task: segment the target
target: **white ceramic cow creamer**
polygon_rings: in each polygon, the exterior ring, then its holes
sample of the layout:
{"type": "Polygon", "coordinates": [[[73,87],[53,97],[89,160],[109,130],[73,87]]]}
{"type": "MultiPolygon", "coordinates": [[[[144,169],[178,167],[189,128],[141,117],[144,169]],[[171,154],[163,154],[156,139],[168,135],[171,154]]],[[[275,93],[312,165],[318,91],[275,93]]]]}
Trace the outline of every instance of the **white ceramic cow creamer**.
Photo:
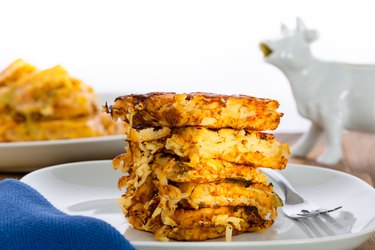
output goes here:
{"type": "Polygon", "coordinates": [[[367,132],[375,132],[375,65],[356,65],[324,61],[318,59],[313,56],[310,49],[310,44],[318,38],[317,31],[306,28],[301,19],[297,18],[297,26],[295,30],[289,30],[285,25],[281,25],[282,37],[274,40],[267,40],[261,43],[260,47],[264,55],[264,60],[280,69],[289,80],[298,111],[302,116],[311,120],[311,126],[309,130],[290,150],[294,156],[305,157],[313,147],[321,134],[324,133],[328,145],[323,154],[318,157],[317,161],[324,164],[336,164],[342,159],[342,133],[344,129],[367,132]]]}

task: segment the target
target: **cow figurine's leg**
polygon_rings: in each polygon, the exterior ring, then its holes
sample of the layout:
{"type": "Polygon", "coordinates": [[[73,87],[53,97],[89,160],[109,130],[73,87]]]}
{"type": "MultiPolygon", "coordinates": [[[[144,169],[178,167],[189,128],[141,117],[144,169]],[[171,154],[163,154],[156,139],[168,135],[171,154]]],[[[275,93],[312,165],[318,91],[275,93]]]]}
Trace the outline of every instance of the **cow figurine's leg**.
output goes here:
{"type": "Polygon", "coordinates": [[[323,121],[324,131],[326,139],[327,147],[323,154],[318,157],[317,162],[325,164],[335,164],[339,162],[342,158],[343,154],[342,149],[342,121],[339,117],[327,115],[323,117],[323,121]]]}
{"type": "Polygon", "coordinates": [[[312,123],[307,133],[304,134],[291,148],[291,153],[293,156],[302,157],[306,157],[307,155],[312,149],[321,135],[322,131],[321,127],[316,124],[312,123]]]}

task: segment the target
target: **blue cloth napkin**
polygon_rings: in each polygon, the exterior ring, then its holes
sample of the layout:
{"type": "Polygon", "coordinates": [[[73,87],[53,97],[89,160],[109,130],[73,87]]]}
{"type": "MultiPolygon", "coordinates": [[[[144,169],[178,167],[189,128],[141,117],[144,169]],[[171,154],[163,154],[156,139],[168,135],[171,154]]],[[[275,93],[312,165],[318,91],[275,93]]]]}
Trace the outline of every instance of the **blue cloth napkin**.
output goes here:
{"type": "Polygon", "coordinates": [[[107,223],[98,219],[84,216],[73,216],[65,214],[54,207],[37,191],[26,184],[14,179],[0,180],[0,249],[101,249],[135,249],[117,230],[107,223]]]}

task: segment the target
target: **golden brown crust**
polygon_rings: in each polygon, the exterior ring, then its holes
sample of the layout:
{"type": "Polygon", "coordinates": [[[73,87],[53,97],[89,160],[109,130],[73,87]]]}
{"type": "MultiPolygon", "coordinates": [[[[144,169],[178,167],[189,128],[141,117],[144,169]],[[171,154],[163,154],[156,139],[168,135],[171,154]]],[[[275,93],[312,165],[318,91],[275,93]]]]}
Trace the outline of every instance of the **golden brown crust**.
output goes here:
{"type": "MultiPolygon", "coordinates": [[[[122,167],[126,169],[135,162],[145,162],[144,157],[146,157],[149,164],[153,161],[154,154],[163,152],[173,155],[183,162],[188,162],[191,167],[206,166],[212,159],[241,165],[245,165],[253,167],[262,167],[278,169],[282,169],[286,166],[290,152],[287,144],[276,141],[273,135],[256,131],[249,131],[229,129],[225,129],[213,130],[204,128],[190,127],[185,127],[181,128],[176,128],[171,131],[167,130],[166,133],[152,132],[150,138],[155,140],[139,140],[141,132],[134,132],[136,129],[131,129],[133,132],[129,134],[128,139],[133,138],[137,138],[138,142],[128,141],[129,145],[126,151],[127,156],[121,156],[127,159],[122,167]]],[[[115,167],[120,165],[114,164],[115,167]]],[[[157,131],[165,131],[161,129],[157,131]]],[[[142,136],[144,138],[149,136],[142,136]]]]}
{"type": "MultiPolygon", "coordinates": [[[[241,179],[256,183],[268,183],[266,175],[257,168],[250,166],[242,165],[215,159],[208,159],[196,165],[191,162],[184,162],[168,154],[162,153],[157,153],[152,155],[152,159],[148,162],[144,160],[141,162],[147,162],[149,168],[160,182],[166,183],[168,180],[176,182],[189,182],[200,183],[220,181],[228,178],[237,179],[241,179]]],[[[121,169],[123,173],[128,173],[133,166],[134,169],[134,163],[133,158],[134,154],[131,154],[131,147],[126,146],[128,152],[117,156],[113,159],[112,164],[115,169],[121,169]]],[[[148,156],[143,159],[149,159],[150,155],[148,156]]]]}
{"type": "Polygon", "coordinates": [[[242,95],[218,95],[210,93],[199,93],[181,94],[156,92],[142,95],[129,95],[118,97],[112,106],[107,107],[107,111],[111,113],[113,117],[120,118],[134,127],[156,127],[160,126],[167,127],[200,126],[211,128],[227,128],[254,130],[260,131],[265,130],[273,130],[277,128],[282,114],[276,111],[280,104],[275,100],[254,97],[242,95]]]}
{"type": "MultiPolygon", "coordinates": [[[[180,241],[200,241],[222,237],[226,237],[226,226],[222,225],[216,225],[212,226],[194,226],[190,228],[171,228],[167,226],[160,229],[160,232],[163,232],[167,238],[174,239],[180,241]]],[[[271,227],[274,221],[265,221],[259,225],[255,223],[249,218],[246,224],[245,222],[241,230],[233,229],[232,235],[240,234],[246,232],[262,232],[266,230],[271,227]]],[[[156,237],[158,237],[159,230],[155,230],[156,237]]]]}
{"type": "MultiPolygon", "coordinates": [[[[119,203],[130,224],[137,229],[152,232],[155,234],[156,239],[162,240],[166,238],[194,241],[220,237],[225,236],[225,229],[227,225],[232,225],[235,234],[246,232],[264,231],[272,225],[277,215],[277,205],[266,207],[258,207],[249,205],[239,206],[228,206],[194,209],[185,209],[176,207],[173,211],[169,208],[168,201],[172,201],[177,197],[170,197],[170,200],[164,198],[165,193],[160,193],[152,178],[148,178],[145,183],[135,190],[130,190],[119,199],[119,203]],[[163,203],[163,199],[168,203],[163,203]]],[[[169,189],[168,194],[179,193],[169,189]]]]}
{"type": "MultiPolygon", "coordinates": [[[[140,230],[153,232],[157,239],[169,238],[181,241],[200,241],[222,237],[225,237],[226,225],[223,223],[215,223],[215,217],[227,217],[231,220],[238,220],[240,226],[239,228],[233,227],[233,235],[234,235],[246,232],[261,232],[266,230],[273,225],[274,221],[273,219],[267,220],[261,219],[257,213],[256,208],[248,206],[246,207],[231,207],[209,208],[205,208],[197,210],[191,210],[177,209],[172,218],[176,222],[177,226],[164,225],[159,216],[154,219],[147,220],[147,225],[142,222],[140,218],[134,215],[129,217],[129,222],[140,230]]],[[[275,209],[274,213],[276,218],[277,211],[275,209]]]]}
{"type": "Polygon", "coordinates": [[[250,184],[248,187],[241,183],[236,183],[228,180],[218,183],[176,183],[175,186],[182,192],[190,195],[179,202],[180,207],[188,209],[195,209],[211,207],[232,206],[253,206],[258,207],[260,216],[264,218],[269,210],[275,207],[279,204],[279,199],[273,191],[272,186],[267,186],[263,184],[250,184]]]}
{"type": "MultiPolygon", "coordinates": [[[[25,72],[21,77],[8,75],[6,79],[10,78],[18,80],[2,88],[0,92],[0,111],[6,111],[15,115],[21,116],[27,119],[38,120],[63,119],[92,115],[97,113],[98,109],[96,101],[96,96],[92,88],[88,86],[81,81],[71,77],[65,69],[60,66],[55,67],[40,71],[25,72]]],[[[20,72],[16,71],[14,73],[20,74],[20,72]]]]}
{"type": "Polygon", "coordinates": [[[121,129],[120,124],[116,123],[108,118],[107,114],[100,113],[94,116],[82,117],[73,119],[38,121],[39,122],[24,121],[20,122],[16,120],[11,116],[2,114],[0,117],[0,142],[32,141],[43,140],[48,140],[67,139],[89,137],[101,136],[115,134],[120,134],[121,129]]]}
{"type": "Polygon", "coordinates": [[[26,75],[30,74],[38,70],[37,69],[37,68],[21,59],[17,59],[6,68],[0,73],[0,87],[11,85],[18,81],[26,75]]]}
{"type": "Polygon", "coordinates": [[[165,148],[172,153],[182,157],[188,157],[191,162],[201,162],[207,159],[218,159],[238,164],[278,169],[282,169],[286,166],[290,153],[288,145],[276,141],[273,135],[255,131],[250,131],[227,129],[212,130],[205,128],[184,127],[182,128],[174,129],[171,137],[166,140],[165,148]]]}
{"type": "Polygon", "coordinates": [[[115,122],[110,115],[103,112],[99,112],[96,100],[96,96],[92,88],[76,78],[71,77],[65,69],[59,65],[45,70],[39,70],[34,66],[19,58],[11,64],[4,70],[0,74],[0,141],[4,142],[21,141],[49,140],[100,136],[114,134],[120,134],[123,130],[120,126],[120,122],[115,122]]]}
{"type": "Polygon", "coordinates": [[[135,129],[129,126],[130,125],[124,122],[123,124],[124,126],[124,131],[126,135],[127,136],[126,141],[130,141],[136,143],[140,143],[150,141],[158,140],[163,138],[170,137],[171,129],[167,127],[156,127],[158,128],[152,127],[141,129],[135,129]]]}
{"type": "Polygon", "coordinates": [[[236,164],[216,159],[208,159],[198,163],[200,164],[195,165],[191,162],[184,162],[169,155],[159,153],[159,154],[154,155],[154,159],[151,165],[151,169],[162,183],[164,178],[176,182],[187,182],[200,183],[215,182],[230,178],[235,179],[241,179],[255,183],[268,183],[266,175],[262,173],[259,169],[249,166],[236,164]]]}
{"type": "Polygon", "coordinates": [[[113,168],[122,170],[126,175],[119,179],[118,188],[126,187],[126,192],[118,201],[129,223],[137,229],[154,233],[156,239],[164,241],[170,239],[195,241],[227,236],[229,228],[233,228],[233,234],[264,231],[272,225],[277,215],[277,208],[283,204],[264,174],[256,167],[265,167],[283,169],[286,165],[289,154],[288,145],[276,141],[273,135],[259,131],[264,130],[271,130],[277,127],[282,114],[277,112],[278,101],[247,96],[229,96],[204,93],[179,94],[158,92],[141,95],[130,95],[117,98],[112,106],[103,108],[115,118],[120,118],[124,121],[128,144],[125,149],[125,153],[116,157],[113,161],[113,168]]]}

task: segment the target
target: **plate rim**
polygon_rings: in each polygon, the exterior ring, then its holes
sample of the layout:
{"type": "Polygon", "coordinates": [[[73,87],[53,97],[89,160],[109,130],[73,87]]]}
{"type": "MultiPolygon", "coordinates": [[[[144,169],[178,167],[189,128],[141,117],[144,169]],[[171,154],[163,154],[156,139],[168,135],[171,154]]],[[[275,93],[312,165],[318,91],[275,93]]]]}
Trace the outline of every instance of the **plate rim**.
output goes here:
{"type": "MultiPolygon", "coordinates": [[[[31,141],[9,142],[1,142],[0,145],[0,149],[3,148],[23,147],[44,146],[59,145],[77,143],[82,143],[99,142],[110,141],[116,139],[124,139],[124,135],[106,135],[102,136],[87,137],[75,138],[64,139],[52,140],[45,140],[31,141]]],[[[52,165],[55,166],[57,165],[52,165]]]]}
{"type": "MultiPolygon", "coordinates": [[[[197,241],[193,242],[177,241],[166,242],[154,241],[128,240],[136,247],[151,247],[149,246],[170,248],[171,247],[214,247],[218,245],[225,247],[244,247],[248,246],[255,247],[283,245],[303,245],[325,243],[362,237],[366,237],[367,241],[369,234],[375,232],[375,225],[371,227],[357,232],[341,234],[339,235],[327,236],[316,238],[292,239],[261,240],[257,241],[241,241],[223,242],[197,241]]],[[[299,168],[312,169],[315,171],[324,171],[333,173],[337,175],[343,175],[356,181],[368,189],[369,192],[372,188],[374,198],[375,196],[375,188],[360,178],[351,174],[338,170],[308,164],[292,163],[288,163],[286,169],[289,165],[293,168],[299,168]]],[[[59,164],[32,171],[19,180],[27,184],[28,179],[33,177],[34,175],[49,171],[53,169],[70,167],[74,167],[76,165],[99,164],[111,164],[111,160],[95,160],[91,161],[83,161],[59,164]]]]}

